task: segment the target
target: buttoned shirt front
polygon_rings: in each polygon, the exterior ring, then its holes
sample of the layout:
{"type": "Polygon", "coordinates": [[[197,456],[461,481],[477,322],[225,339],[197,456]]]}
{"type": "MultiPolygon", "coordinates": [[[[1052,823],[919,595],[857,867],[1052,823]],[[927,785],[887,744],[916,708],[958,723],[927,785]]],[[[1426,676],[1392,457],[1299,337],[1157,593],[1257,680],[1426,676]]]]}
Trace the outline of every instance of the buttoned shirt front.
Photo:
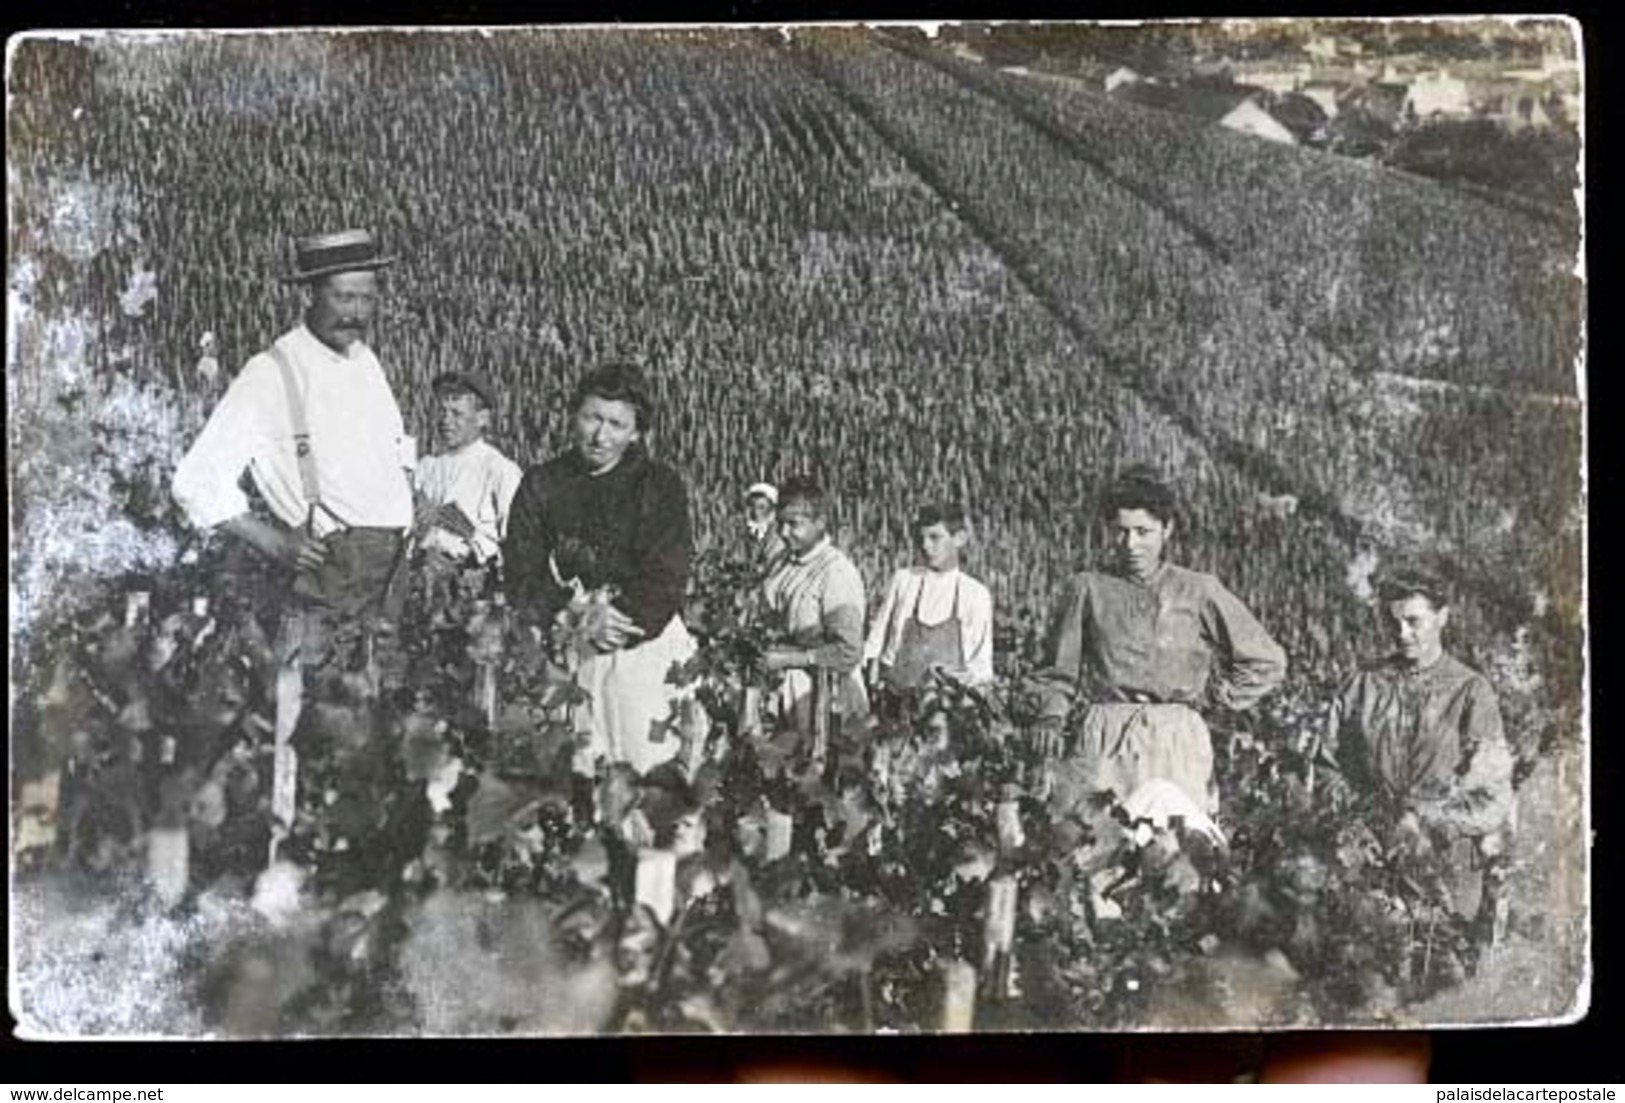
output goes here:
{"type": "Polygon", "coordinates": [[[861,575],[850,559],[826,538],[802,556],[789,558],[762,584],[766,607],[777,619],[786,639],[796,646],[813,650],[817,657],[814,665],[845,671],[857,670],[863,655],[863,628],[866,603],[861,575]]]}
{"type": "Polygon", "coordinates": [[[923,626],[940,625],[956,612],[960,623],[960,643],[968,682],[976,686],[993,682],[993,601],[986,586],[958,569],[939,572],[915,565],[895,572],[867,638],[864,658],[889,666],[896,662],[908,620],[916,617],[923,626]]]}
{"type": "Polygon", "coordinates": [[[1083,690],[1098,700],[1187,704],[1198,709],[1213,703],[1237,710],[1249,707],[1282,682],[1286,668],[1286,654],[1244,605],[1212,576],[1165,563],[1145,582],[1114,574],[1090,571],[1077,574],[1050,629],[1043,709],[1044,717],[1064,718],[1075,696],[1083,690]]]}
{"type": "Polygon", "coordinates": [[[505,539],[511,506],[523,477],[522,469],[485,440],[478,439],[453,452],[425,457],[417,463],[414,482],[418,492],[429,505],[456,504],[474,525],[474,535],[466,538],[437,525],[422,536],[422,546],[460,559],[471,554],[481,563],[500,557],[500,543],[505,539]]]}
{"type": "MultiPolygon", "coordinates": [[[[373,352],[359,341],[342,354],[326,346],[301,324],[275,341],[289,362],[309,430],[321,502],[311,521],[318,537],[349,527],[408,528],[414,516],[409,474],[416,452],[384,372],[373,352]]],[[[207,530],[248,511],[250,502],[239,484],[245,470],[276,517],[291,527],[301,527],[312,514],[301,479],[290,399],[281,369],[268,351],[252,356],[228,389],[175,472],[172,493],[192,524],[207,530]]]]}
{"type": "Polygon", "coordinates": [[[1411,668],[1393,658],[1379,662],[1353,676],[1337,699],[1322,752],[1356,786],[1379,790],[1398,803],[1431,812],[1470,833],[1484,833],[1502,824],[1510,811],[1512,762],[1495,693],[1485,677],[1446,653],[1424,669],[1411,668]]]}

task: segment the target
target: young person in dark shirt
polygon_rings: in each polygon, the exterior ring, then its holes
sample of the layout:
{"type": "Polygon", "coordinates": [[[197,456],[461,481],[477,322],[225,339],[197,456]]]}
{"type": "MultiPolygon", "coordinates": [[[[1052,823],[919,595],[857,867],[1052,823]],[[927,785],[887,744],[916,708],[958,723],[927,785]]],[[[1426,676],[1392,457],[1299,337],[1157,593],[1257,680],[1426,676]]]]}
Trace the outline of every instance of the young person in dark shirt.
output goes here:
{"type": "Polygon", "coordinates": [[[610,363],[591,370],[575,388],[572,449],[527,471],[515,498],[503,551],[509,589],[522,615],[556,632],[567,632],[579,682],[590,696],[577,723],[587,743],[577,767],[589,771],[595,759],[623,762],[642,773],[670,759],[679,751],[677,737],[663,732],[675,695],[665,678],[671,665],[691,657],[696,646],[679,616],[690,571],[691,541],[687,489],[679,472],[649,455],[645,438],[655,418],[654,404],[641,372],[630,364],[610,363]]]}

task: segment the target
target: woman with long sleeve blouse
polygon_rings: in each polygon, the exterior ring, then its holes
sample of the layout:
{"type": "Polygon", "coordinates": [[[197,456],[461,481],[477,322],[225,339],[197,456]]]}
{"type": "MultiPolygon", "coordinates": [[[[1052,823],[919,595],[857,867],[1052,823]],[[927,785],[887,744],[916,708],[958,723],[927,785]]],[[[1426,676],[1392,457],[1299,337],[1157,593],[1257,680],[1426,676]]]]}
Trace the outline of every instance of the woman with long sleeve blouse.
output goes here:
{"type": "Polygon", "coordinates": [[[1111,571],[1083,571],[1074,578],[1052,624],[1045,670],[1039,741],[1046,754],[1059,751],[1067,715],[1080,695],[1088,703],[1074,753],[1091,764],[1098,786],[1126,799],[1143,783],[1160,778],[1177,784],[1203,811],[1214,812],[1211,737],[1200,712],[1216,706],[1239,711],[1250,707],[1283,682],[1286,654],[1241,602],[1212,576],[1167,563],[1162,552],[1173,527],[1174,495],[1152,472],[1132,468],[1116,481],[1106,496],[1104,515],[1117,553],[1111,571]]]}
{"type": "Polygon", "coordinates": [[[678,738],[667,730],[675,695],[665,678],[672,664],[691,657],[696,646],[679,616],[690,571],[691,541],[687,491],[680,473],[649,455],[644,439],[654,408],[640,372],[633,366],[613,363],[591,371],[578,385],[574,399],[573,449],[527,471],[513,504],[504,551],[508,587],[522,614],[548,628],[570,624],[581,660],[576,676],[590,698],[577,723],[588,744],[577,765],[586,770],[595,758],[627,763],[643,773],[677,754],[678,738]]]}

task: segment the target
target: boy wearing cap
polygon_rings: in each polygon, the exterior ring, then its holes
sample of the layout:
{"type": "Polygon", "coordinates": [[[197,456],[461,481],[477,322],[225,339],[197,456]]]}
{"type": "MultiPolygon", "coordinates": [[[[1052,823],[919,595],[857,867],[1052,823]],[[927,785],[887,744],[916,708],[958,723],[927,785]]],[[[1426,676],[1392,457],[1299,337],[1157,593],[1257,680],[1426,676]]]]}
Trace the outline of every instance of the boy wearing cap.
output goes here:
{"type": "Polygon", "coordinates": [[[420,546],[430,553],[456,561],[473,560],[483,565],[500,559],[500,545],[506,535],[509,512],[523,476],[521,468],[484,439],[496,404],[495,390],[488,378],[478,373],[445,373],[432,381],[437,410],[436,427],[437,452],[418,463],[414,482],[417,499],[416,532],[420,546]]]}

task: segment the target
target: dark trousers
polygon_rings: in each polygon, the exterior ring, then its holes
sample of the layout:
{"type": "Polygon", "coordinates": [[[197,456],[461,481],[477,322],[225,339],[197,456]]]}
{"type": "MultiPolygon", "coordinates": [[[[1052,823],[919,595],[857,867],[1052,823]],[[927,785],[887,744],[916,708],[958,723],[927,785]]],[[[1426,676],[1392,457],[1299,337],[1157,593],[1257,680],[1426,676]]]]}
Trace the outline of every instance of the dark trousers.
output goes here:
{"type": "Polygon", "coordinates": [[[354,668],[371,635],[386,621],[398,621],[405,589],[402,534],[395,529],[355,528],[334,533],[325,539],[329,557],[316,570],[299,570],[293,575],[280,611],[279,653],[284,662],[296,661],[306,668],[326,665],[336,659],[345,668],[354,668]]]}
{"type": "Polygon", "coordinates": [[[371,665],[373,636],[388,619],[398,616],[398,592],[405,588],[397,576],[404,572],[402,534],[396,530],[355,528],[341,531],[326,537],[328,556],[319,569],[296,571],[282,601],[275,647],[278,665],[275,688],[274,759],[271,808],[275,825],[270,854],[274,861],[278,847],[296,820],[298,764],[292,741],[307,697],[307,681],[358,670],[371,665]]]}

